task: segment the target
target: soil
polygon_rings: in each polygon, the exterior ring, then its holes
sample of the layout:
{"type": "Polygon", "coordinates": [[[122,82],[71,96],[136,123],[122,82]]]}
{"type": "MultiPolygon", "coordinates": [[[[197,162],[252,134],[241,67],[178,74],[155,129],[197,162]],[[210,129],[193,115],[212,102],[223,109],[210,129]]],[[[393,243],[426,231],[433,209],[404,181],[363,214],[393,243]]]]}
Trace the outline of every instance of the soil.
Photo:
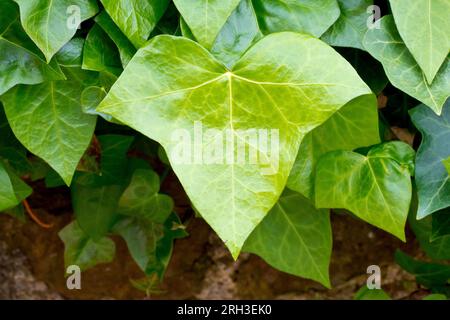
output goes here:
{"type": "MultiPolygon", "coordinates": [[[[114,238],[117,246],[117,255],[112,263],[99,265],[82,273],[82,290],[67,290],[64,274],[63,244],[56,233],[72,220],[72,214],[69,194],[63,189],[50,189],[33,194],[29,202],[41,219],[54,225],[51,229],[44,229],[32,222],[24,223],[0,213],[0,299],[226,299],[352,299],[356,291],[365,284],[368,276],[366,272],[368,266],[375,264],[380,266],[382,273],[382,288],[395,299],[419,299],[428,293],[417,287],[413,277],[400,269],[393,260],[395,250],[399,248],[414,256],[422,255],[409,231],[407,244],[347,214],[338,213],[332,214],[333,238],[333,252],[330,270],[333,289],[329,290],[317,283],[289,275],[275,270],[258,257],[243,253],[235,263],[223,244],[205,222],[200,219],[190,219],[188,226],[189,237],[176,241],[173,256],[161,287],[162,293],[149,295],[134,288],[131,281],[142,278],[143,274],[132,260],[124,242],[119,238],[114,238]]],[[[176,201],[178,211],[186,210],[186,199],[181,194],[176,201]]]]}

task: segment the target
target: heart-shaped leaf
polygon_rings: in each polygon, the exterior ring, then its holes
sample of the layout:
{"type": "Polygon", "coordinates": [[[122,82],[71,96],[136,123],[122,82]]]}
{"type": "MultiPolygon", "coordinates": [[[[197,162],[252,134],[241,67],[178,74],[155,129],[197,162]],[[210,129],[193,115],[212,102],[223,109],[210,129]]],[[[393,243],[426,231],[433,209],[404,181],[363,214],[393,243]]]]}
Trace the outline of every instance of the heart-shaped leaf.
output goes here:
{"type": "Polygon", "coordinates": [[[97,110],[109,114],[162,144],[169,156],[172,166],[193,203],[200,213],[226,243],[236,258],[244,241],[269,210],[276,202],[284,187],[302,139],[305,134],[322,123],[349,101],[358,96],[370,93],[370,89],[362,82],[352,67],[330,47],[311,36],[292,33],[281,33],[267,36],[247,51],[231,71],[215,60],[212,55],[199,45],[191,40],[169,36],[157,36],[137,53],[97,110]],[[266,140],[256,145],[247,138],[256,133],[262,135],[257,139],[266,140]],[[248,148],[251,159],[241,155],[248,148]],[[167,50],[174,53],[167,56],[167,50]],[[204,127],[205,135],[200,132],[204,127]]]}
{"type": "Polygon", "coordinates": [[[277,203],[249,237],[244,246],[245,251],[257,254],[274,267],[288,273],[318,281],[325,286],[330,287],[328,268],[331,256],[332,238],[329,212],[325,210],[319,210],[307,199],[297,193],[287,190],[280,198],[277,203]]]}
{"type": "Polygon", "coordinates": [[[26,198],[32,193],[32,189],[19,178],[15,174],[11,168],[0,160],[0,212],[10,209],[20,204],[20,202],[26,198]]]}
{"type": "Polygon", "coordinates": [[[450,2],[447,0],[390,0],[390,4],[398,31],[407,47],[424,73],[429,84],[431,83],[449,54],[450,48],[450,2]]]}
{"type": "Polygon", "coordinates": [[[450,154],[450,98],[446,104],[440,117],[433,113],[424,105],[419,106],[410,111],[411,117],[417,128],[421,131],[423,138],[422,143],[417,153],[415,178],[418,191],[419,205],[416,218],[420,219],[436,211],[450,206],[450,177],[442,161],[447,159],[450,154]]]}
{"type": "Polygon", "coordinates": [[[380,21],[380,29],[374,28],[367,32],[363,42],[365,48],[370,54],[382,63],[387,76],[393,85],[403,91],[420,101],[431,108],[438,114],[442,112],[442,107],[447,99],[450,95],[450,59],[447,59],[431,85],[428,83],[424,74],[408,50],[396,29],[393,17],[389,15],[384,17],[380,21]]]}
{"type": "Polygon", "coordinates": [[[347,151],[336,151],[328,153],[319,160],[317,167],[315,185],[315,194],[316,206],[320,208],[341,208],[348,209],[360,218],[392,234],[405,241],[404,229],[410,205],[412,189],[410,176],[414,169],[414,150],[403,142],[391,142],[371,148],[367,156],[347,151]]]}
{"type": "Polygon", "coordinates": [[[160,18],[162,17],[168,6],[170,0],[101,0],[101,2],[112,19],[133,44],[137,49],[144,45],[160,18]]]}
{"type": "Polygon", "coordinates": [[[43,53],[48,61],[74,36],[81,22],[95,15],[98,11],[96,0],[13,0],[20,6],[20,16],[22,25],[26,32],[43,53]]]}

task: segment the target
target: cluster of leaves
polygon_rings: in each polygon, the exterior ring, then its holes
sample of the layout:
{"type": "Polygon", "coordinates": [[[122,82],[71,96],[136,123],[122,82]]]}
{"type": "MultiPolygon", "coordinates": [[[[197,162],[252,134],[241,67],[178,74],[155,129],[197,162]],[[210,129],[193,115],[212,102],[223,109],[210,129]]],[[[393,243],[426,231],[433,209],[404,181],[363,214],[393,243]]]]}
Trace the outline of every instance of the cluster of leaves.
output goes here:
{"type": "MultiPolygon", "coordinates": [[[[450,104],[447,100],[450,94],[450,3],[446,0],[404,0],[376,1],[386,12],[380,20],[372,21],[372,0],[58,0],[0,0],[0,130],[0,211],[23,217],[22,203],[33,191],[26,183],[44,179],[48,189],[64,184],[70,187],[76,219],[59,233],[66,246],[66,264],[77,264],[85,269],[114,258],[114,242],[108,237],[114,233],[124,238],[134,259],[147,275],[162,277],[171,255],[173,240],[186,235],[169,196],[159,193],[160,179],[146,158],[157,158],[176,174],[196,211],[217,233],[236,259],[241,251],[255,253],[281,271],[315,280],[330,288],[328,268],[333,244],[329,209],[343,208],[365,221],[404,240],[407,218],[424,249],[432,259],[450,259],[450,104]],[[192,134],[197,120],[210,129],[231,130],[233,141],[247,128],[279,129],[279,154],[274,175],[261,174],[261,164],[233,163],[179,163],[172,158],[179,142],[173,140],[172,133],[180,128],[192,134]],[[394,126],[421,130],[422,140],[418,152],[391,133],[394,126]],[[377,96],[389,99],[386,108],[378,111],[377,96]],[[142,158],[129,156],[136,153],[146,155],[142,158]]],[[[419,277],[418,282],[443,292],[446,281],[423,280],[423,266],[400,255],[399,263],[419,277]]],[[[204,137],[204,145],[214,143],[214,137],[204,137]]]]}

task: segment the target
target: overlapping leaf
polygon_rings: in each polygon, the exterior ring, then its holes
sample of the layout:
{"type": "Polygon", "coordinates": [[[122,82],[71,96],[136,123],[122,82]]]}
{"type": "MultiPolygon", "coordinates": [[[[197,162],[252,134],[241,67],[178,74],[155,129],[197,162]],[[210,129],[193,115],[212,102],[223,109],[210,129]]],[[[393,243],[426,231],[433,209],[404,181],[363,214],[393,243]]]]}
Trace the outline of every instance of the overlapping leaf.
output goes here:
{"type": "Polygon", "coordinates": [[[20,16],[23,27],[30,37],[43,53],[48,61],[74,36],[81,22],[95,15],[98,10],[97,2],[93,0],[13,0],[20,6],[20,16]]]}
{"type": "Polygon", "coordinates": [[[0,212],[10,209],[20,204],[20,202],[26,198],[30,195],[32,191],[30,187],[23,182],[20,178],[16,176],[14,172],[5,164],[0,160],[0,212]]]}
{"type": "Polygon", "coordinates": [[[368,52],[383,64],[386,74],[393,85],[433,109],[435,113],[440,114],[443,106],[450,94],[450,64],[447,58],[435,78],[432,84],[429,85],[424,74],[408,50],[396,29],[393,16],[385,16],[380,21],[381,29],[374,28],[367,32],[363,42],[364,46],[368,52]]]}
{"type": "Polygon", "coordinates": [[[393,234],[399,238],[405,240],[404,229],[410,205],[412,189],[410,176],[414,170],[414,150],[404,143],[400,142],[390,142],[372,148],[366,156],[348,151],[336,151],[328,153],[321,158],[317,165],[315,184],[315,194],[316,206],[320,208],[346,208],[362,219],[376,226],[393,234]]]}
{"type": "Polygon", "coordinates": [[[318,281],[325,286],[330,287],[328,268],[331,256],[332,238],[329,212],[325,210],[319,210],[307,199],[295,192],[287,191],[280,198],[277,203],[249,237],[244,246],[245,251],[257,254],[274,267],[282,271],[318,281]]]}
{"type": "Polygon", "coordinates": [[[419,206],[417,214],[418,219],[422,218],[436,211],[450,206],[450,178],[442,161],[448,158],[450,154],[450,100],[448,100],[440,117],[435,114],[424,105],[420,105],[410,112],[413,121],[417,128],[421,131],[423,139],[417,154],[415,174],[419,200],[419,206]]]}
{"type": "MultiPolygon", "coordinates": [[[[322,42],[310,36],[292,33],[280,33],[266,37],[251,48],[237,63],[232,71],[228,71],[203,48],[189,40],[167,36],[156,37],[137,53],[108,95],[100,105],[98,111],[107,113],[162,144],[168,154],[174,169],[195,206],[226,243],[235,257],[249,234],[275,203],[282,191],[298,150],[301,140],[306,133],[322,123],[349,101],[358,96],[371,93],[348,63],[322,42]],[[248,146],[244,133],[255,128],[279,133],[279,157],[276,151],[249,146],[259,152],[259,164],[236,163],[237,148],[233,149],[231,162],[223,153],[210,164],[179,160],[177,152],[190,146],[196,121],[201,121],[204,129],[215,129],[226,136],[218,144],[226,142],[234,144],[236,139],[248,146]],[[174,54],[166,55],[167,50],[171,50],[174,54]]],[[[206,135],[202,145],[217,145],[217,135],[206,135]]],[[[276,148],[276,133],[273,139],[276,148]]]]}
{"type": "Polygon", "coordinates": [[[429,84],[431,83],[449,54],[450,48],[450,2],[447,0],[390,0],[390,4],[397,28],[406,46],[409,50],[417,63],[423,71],[429,84]]]}

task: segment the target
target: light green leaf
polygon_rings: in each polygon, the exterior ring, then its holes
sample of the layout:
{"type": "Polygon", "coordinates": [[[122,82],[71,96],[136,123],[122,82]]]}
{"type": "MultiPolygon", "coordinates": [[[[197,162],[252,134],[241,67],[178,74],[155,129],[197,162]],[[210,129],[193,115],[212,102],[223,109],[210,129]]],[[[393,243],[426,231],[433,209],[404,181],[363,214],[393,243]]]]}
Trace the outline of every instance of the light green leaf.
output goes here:
{"type": "Polygon", "coordinates": [[[319,38],[328,28],[334,24],[340,15],[339,3],[335,0],[273,0],[269,1],[263,0],[253,0],[253,4],[258,17],[260,28],[264,34],[286,31],[292,31],[312,34],[319,38]]]}
{"type": "Polygon", "coordinates": [[[330,283],[328,269],[331,255],[332,243],[330,218],[328,210],[317,210],[310,201],[297,193],[287,190],[280,198],[274,207],[252,233],[245,244],[244,251],[253,253],[260,256],[271,265],[280,270],[298,276],[315,280],[330,288],[330,283]]]}
{"type": "Polygon", "coordinates": [[[218,34],[232,13],[239,4],[240,0],[199,0],[195,1],[187,0],[174,0],[174,3],[195,37],[201,45],[208,49],[211,49],[218,34]]]}
{"type": "Polygon", "coordinates": [[[47,65],[39,50],[27,36],[20,23],[18,6],[13,2],[8,0],[4,0],[0,2],[0,95],[1,95],[17,84],[37,84],[49,80],[63,80],[65,77],[57,63],[53,60],[47,65]]]}
{"type": "Polygon", "coordinates": [[[114,258],[115,254],[115,244],[111,239],[104,237],[96,241],[88,237],[79,226],[77,222],[73,221],[59,232],[59,236],[64,243],[65,247],[64,256],[65,266],[74,265],[78,265],[82,271],[86,270],[98,264],[111,262],[114,258]]]}
{"type": "Polygon", "coordinates": [[[428,295],[421,300],[448,300],[446,296],[443,294],[431,294],[429,295],[428,295]]]}
{"type": "Polygon", "coordinates": [[[360,49],[364,49],[362,43],[364,36],[368,29],[367,22],[370,16],[367,12],[369,6],[373,5],[373,0],[337,0],[340,8],[341,14],[335,23],[321,38],[326,42],[333,46],[347,47],[351,47],[360,49]]]}
{"type": "Polygon", "coordinates": [[[365,48],[370,54],[382,63],[387,76],[394,86],[420,101],[431,108],[435,113],[440,114],[443,106],[450,94],[450,59],[447,59],[431,85],[428,84],[425,76],[403,42],[396,29],[393,17],[389,15],[384,17],[380,20],[381,28],[379,29],[374,28],[367,32],[363,42],[365,48]]]}
{"type": "Polygon", "coordinates": [[[447,0],[390,0],[390,4],[397,28],[405,44],[423,71],[429,84],[431,83],[449,54],[450,48],[450,2],[447,0]]]}
{"type": "Polygon", "coordinates": [[[145,43],[161,17],[162,17],[168,6],[170,0],[101,0],[108,14],[120,29],[128,38],[136,48],[142,47],[145,43]]]}
{"type": "Polygon", "coordinates": [[[370,289],[366,286],[364,286],[354,295],[354,300],[391,300],[391,298],[384,290],[380,289],[370,289]]]}
{"type": "Polygon", "coordinates": [[[446,169],[450,176],[450,157],[442,161],[446,169]]]}
{"type": "Polygon", "coordinates": [[[137,169],[133,175],[130,184],[122,195],[119,202],[119,213],[125,215],[131,216],[144,217],[149,220],[159,223],[163,223],[168,217],[172,211],[174,205],[172,200],[168,195],[158,194],[160,185],[159,176],[153,170],[137,169]]]}
{"type": "Polygon", "coordinates": [[[234,64],[251,45],[255,39],[260,33],[257,18],[252,5],[251,0],[243,0],[231,15],[217,37],[215,42],[211,50],[212,54],[219,60],[223,62],[230,69],[234,64]]]}
{"type": "Polygon", "coordinates": [[[352,152],[344,151],[336,151],[328,153],[319,160],[317,167],[315,185],[315,192],[316,206],[320,208],[339,208],[348,209],[360,218],[392,234],[405,241],[404,229],[411,200],[412,189],[410,176],[413,172],[414,150],[406,144],[401,142],[391,142],[373,147],[366,156],[352,152]]]}
{"type": "Polygon", "coordinates": [[[189,27],[185,21],[182,16],[180,16],[179,23],[182,36],[191,40],[196,41],[195,37],[189,27]]]}
{"type": "Polygon", "coordinates": [[[109,114],[159,143],[166,149],[173,168],[194,205],[206,220],[226,243],[235,258],[247,237],[275,203],[284,188],[303,136],[322,123],[349,101],[358,96],[370,93],[370,89],[362,82],[350,65],[331,48],[319,40],[307,35],[291,33],[278,33],[264,38],[246,52],[231,72],[218,62],[202,47],[190,40],[168,36],[157,36],[137,53],[97,110],[109,114]],[[242,146],[249,145],[245,134],[255,128],[264,130],[273,142],[271,151],[264,147],[253,147],[253,154],[259,154],[259,162],[255,164],[238,162],[237,154],[239,147],[233,149],[228,156],[223,153],[223,143],[234,146],[237,139],[242,146]],[[193,162],[190,139],[195,135],[200,121],[205,129],[217,129],[223,138],[218,141],[217,136],[210,131],[204,138],[203,145],[222,148],[210,165],[206,161],[193,162]],[[188,148],[184,159],[180,159],[179,151],[188,148]],[[165,70],[160,69],[161,64],[166,66],[165,70]],[[173,54],[167,55],[169,49],[173,54]]]}
{"type": "Polygon", "coordinates": [[[101,72],[107,72],[118,77],[122,71],[122,65],[118,51],[116,46],[112,40],[108,36],[99,25],[95,24],[89,32],[86,38],[83,53],[83,62],[82,67],[83,69],[101,72]]]}
{"type": "Polygon", "coordinates": [[[96,0],[13,0],[20,6],[20,16],[23,28],[34,42],[44,54],[48,61],[74,36],[80,23],[94,16],[98,11],[96,0]]]}
{"type": "Polygon", "coordinates": [[[15,174],[11,168],[0,160],[0,212],[10,209],[20,204],[22,200],[26,198],[32,193],[32,189],[19,178],[15,174]]]}
{"type": "Polygon", "coordinates": [[[109,16],[106,11],[102,11],[95,19],[96,23],[107,33],[110,38],[116,45],[119,51],[122,65],[124,69],[128,63],[136,52],[136,50],[133,45],[117,26],[114,22],[109,16]]]}
{"type": "Polygon", "coordinates": [[[429,110],[425,105],[421,105],[410,111],[411,117],[416,127],[421,131],[423,139],[422,143],[417,153],[416,166],[416,170],[415,174],[419,200],[419,206],[416,218],[420,219],[436,211],[450,206],[450,177],[442,161],[450,156],[450,100],[448,100],[440,117],[429,110]]]}
{"type": "Polygon", "coordinates": [[[306,135],[302,142],[295,162],[288,179],[287,187],[298,192],[310,199],[314,199],[314,175],[317,162],[321,156],[328,152],[336,150],[353,150],[357,148],[370,146],[380,143],[378,124],[377,106],[377,102],[374,95],[365,95],[357,98],[348,103],[323,124],[306,135]]]}

